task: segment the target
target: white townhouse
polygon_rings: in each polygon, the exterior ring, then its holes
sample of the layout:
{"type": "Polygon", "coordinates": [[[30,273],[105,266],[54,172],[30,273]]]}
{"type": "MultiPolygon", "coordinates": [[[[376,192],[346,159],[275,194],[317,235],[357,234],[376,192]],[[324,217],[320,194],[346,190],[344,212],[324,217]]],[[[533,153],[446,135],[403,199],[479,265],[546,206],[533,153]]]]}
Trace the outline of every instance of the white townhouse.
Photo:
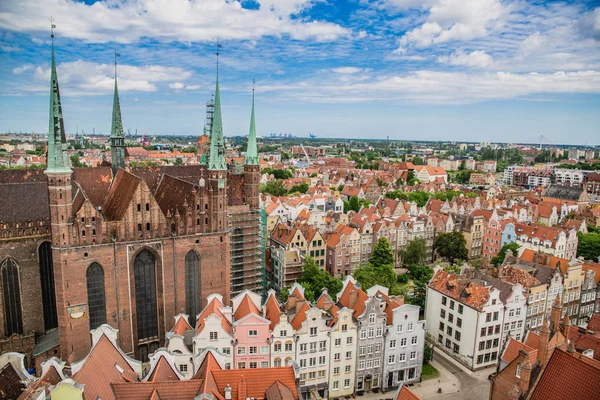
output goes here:
{"type": "Polygon", "coordinates": [[[413,305],[405,304],[392,310],[392,319],[387,321],[387,326],[385,332],[385,341],[383,383],[384,390],[388,390],[403,384],[408,384],[420,381],[424,356],[426,320],[419,320],[419,313],[420,307],[413,305]]]}

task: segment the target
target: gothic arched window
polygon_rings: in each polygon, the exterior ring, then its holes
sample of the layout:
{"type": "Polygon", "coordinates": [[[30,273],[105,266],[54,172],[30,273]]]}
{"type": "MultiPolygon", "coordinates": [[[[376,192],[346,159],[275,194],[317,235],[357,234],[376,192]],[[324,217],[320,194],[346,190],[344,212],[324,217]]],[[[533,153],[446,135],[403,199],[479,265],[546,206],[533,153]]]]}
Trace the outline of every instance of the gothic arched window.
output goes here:
{"type": "Polygon", "coordinates": [[[21,303],[19,275],[19,269],[15,260],[9,258],[4,260],[0,266],[2,281],[5,321],[5,332],[7,337],[14,333],[21,334],[23,333],[23,327],[21,303]]]}
{"type": "Polygon", "coordinates": [[[142,340],[158,336],[157,296],[156,289],[156,279],[155,258],[154,254],[147,250],[142,250],[136,257],[134,263],[135,296],[136,306],[136,315],[138,340],[142,340]]]}
{"type": "Polygon", "coordinates": [[[185,261],[185,277],[186,299],[186,312],[189,316],[189,321],[191,326],[195,326],[195,319],[200,310],[201,305],[200,282],[200,260],[198,254],[192,250],[186,254],[185,261]]]}
{"type": "Polygon", "coordinates": [[[94,329],[107,322],[106,313],[104,270],[100,264],[93,262],[88,268],[86,272],[88,303],[88,307],[90,326],[90,330],[94,329]]]}
{"type": "Polygon", "coordinates": [[[38,251],[39,259],[40,276],[42,296],[42,303],[44,319],[44,326],[46,331],[56,328],[58,324],[56,305],[55,289],[54,280],[51,243],[46,241],[41,244],[38,251]]]}

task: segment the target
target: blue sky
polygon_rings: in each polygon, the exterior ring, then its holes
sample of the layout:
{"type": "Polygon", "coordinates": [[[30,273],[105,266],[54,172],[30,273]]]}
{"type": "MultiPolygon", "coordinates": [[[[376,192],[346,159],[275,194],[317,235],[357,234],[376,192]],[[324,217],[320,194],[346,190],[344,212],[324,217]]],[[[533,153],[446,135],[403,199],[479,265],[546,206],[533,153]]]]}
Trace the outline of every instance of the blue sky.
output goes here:
{"type": "Polygon", "coordinates": [[[345,138],[389,138],[401,140],[524,141],[542,134],[555,143],[600,144],[600,5],[597,1],[443,0],[260,0],[253,1],[215,0],[108,0],[102,1],[46,0],[41,8],[37,0],[0,1],[0,130],[47,132],[50,50],[48,17],[56,19],[56,55],[67,131],[108,132],[111,122],[113,53],[120,52],[119,81],[124,126],[145,134],[201,134],[204,118],[204,104],[214,87],[216,39],[221,41],[220,73],[225,135],[244,135],[248,131],[252,80],[256,79],[257,129],[261,135],[277,132],[345,138]]]}

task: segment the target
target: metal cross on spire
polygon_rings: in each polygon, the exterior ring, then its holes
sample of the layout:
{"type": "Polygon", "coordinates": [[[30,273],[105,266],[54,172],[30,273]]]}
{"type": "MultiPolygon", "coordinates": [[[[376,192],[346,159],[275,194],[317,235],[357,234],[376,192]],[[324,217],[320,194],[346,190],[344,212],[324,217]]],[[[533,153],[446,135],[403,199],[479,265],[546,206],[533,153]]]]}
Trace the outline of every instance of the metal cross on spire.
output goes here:
{"type": "Polygon", "coordinates": [[[117,57],[120,57],[121,55],[115,51],[114,56],[115,54],[115,60],[114,62],[115,70],[114,74],[115,78],[116,81],[117,75],[117,57]]]}

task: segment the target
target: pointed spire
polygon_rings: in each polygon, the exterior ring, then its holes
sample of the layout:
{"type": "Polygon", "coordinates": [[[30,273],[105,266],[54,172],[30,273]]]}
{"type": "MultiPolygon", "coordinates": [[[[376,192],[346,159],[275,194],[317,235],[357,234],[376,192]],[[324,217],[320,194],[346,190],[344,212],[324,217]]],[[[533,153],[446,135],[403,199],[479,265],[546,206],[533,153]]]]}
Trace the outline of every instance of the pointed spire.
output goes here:
{"type": "Polygon", "coordinates": [[[222,122],[220,99],[218,67],[219,66],[218,61],[220,44],[217,44],[217,60],[216,85],[214,103],[214,111],[211,125],[210,140],[210,148],[208,170],[226,170],[225,153],[222,122]]]}
{"type": "Polygon", "coordinates": [[[51,24],[52,52],[51,59],[51,76],[50,99],[49,119],[48,142],[47,167],[46,172],[51,173],[71,173],[67,151],[67,144],[58,82],[56,68],[54,48],[54,34],[53,30],[55,27],[53,18],[50,18],[51,24]]]}
{"type": "Polygon", "coordinates": [[[111,150],[111,160],[113,172],[114,176],[119,168],[125,168],[125,149],[124,136],[121,113],[117,82],[117,58],[121,55],[115,52],[115,71],[114,82],[115,80],[112,118],[111,134],[110,138],[111,150]]]}
{"type": "Polygon", "coordinates": [[[250,125],[248,138],[247,149],[245,159],[245,165],[259,165],[259,161],[256,135],[255,122],[254,99],[255,90],[254,86],[255,82],[253,79],[252,98],[252,104],[250,125]]]}

